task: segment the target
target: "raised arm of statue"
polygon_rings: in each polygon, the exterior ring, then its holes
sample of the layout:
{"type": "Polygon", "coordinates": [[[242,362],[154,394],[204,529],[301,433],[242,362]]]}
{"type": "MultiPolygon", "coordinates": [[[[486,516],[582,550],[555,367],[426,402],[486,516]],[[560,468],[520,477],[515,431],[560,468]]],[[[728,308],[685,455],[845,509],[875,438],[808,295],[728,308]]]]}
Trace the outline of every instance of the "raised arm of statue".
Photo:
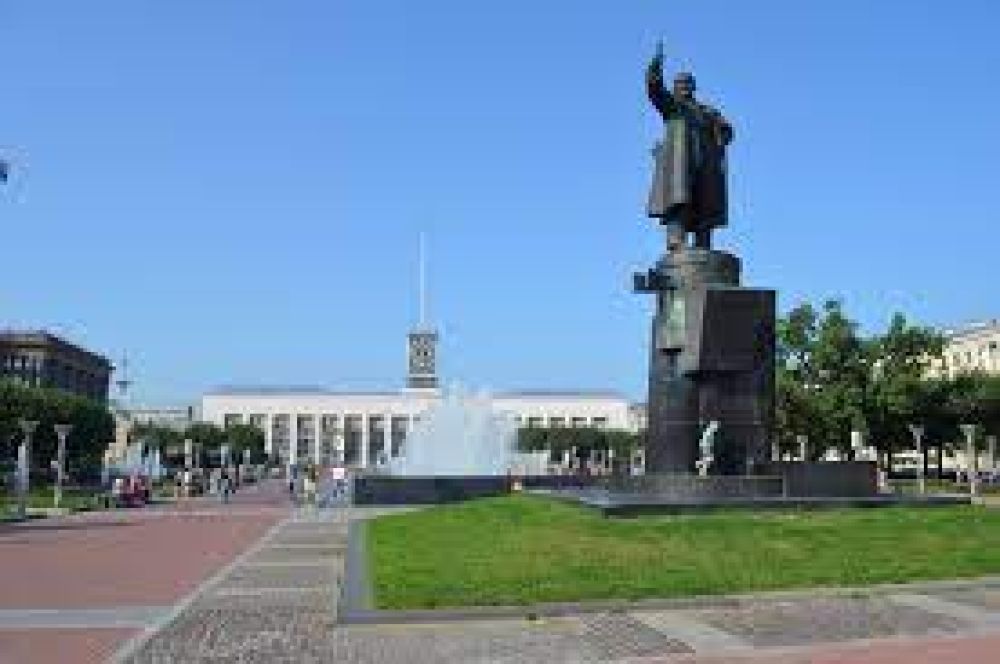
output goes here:
{"type": "Polygon", "coordinates": [[[646,80],[647,94],[651,103],[665,119],[672,112],[674,100],[672,95],[665,87],[663,81],[663,58],[662,43],[660,43],[654,56],[651,60],[646,71],[646,80]]]}

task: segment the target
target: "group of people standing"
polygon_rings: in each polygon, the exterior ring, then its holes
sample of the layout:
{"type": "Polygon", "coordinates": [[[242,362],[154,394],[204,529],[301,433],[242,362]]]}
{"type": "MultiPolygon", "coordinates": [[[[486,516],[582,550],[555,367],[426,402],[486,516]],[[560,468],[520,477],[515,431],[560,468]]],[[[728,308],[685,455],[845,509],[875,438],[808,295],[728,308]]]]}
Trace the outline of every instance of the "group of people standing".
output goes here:
{"type": "Polygon", "coordinates": [[[293,466],[289,468],[287,477],[289,496],[293,503],[301,505],[325,507],[342,500],[346,497],[348,485],[346,469],[338,466],[323,468],[313,465],[300,468],[293,466]]]}
{"type": "Polygon", "coordinates": [[[190,468],[179,470],[175,475],[175,482],[174,493],[175,499],[187,498],[205,493],[218,496],[222,502],[227,503],[232,495],[241,483],[240,468],[231,466],[225,466],[208,470],[206,476],[204,468],[196,472],[190,468]]]}

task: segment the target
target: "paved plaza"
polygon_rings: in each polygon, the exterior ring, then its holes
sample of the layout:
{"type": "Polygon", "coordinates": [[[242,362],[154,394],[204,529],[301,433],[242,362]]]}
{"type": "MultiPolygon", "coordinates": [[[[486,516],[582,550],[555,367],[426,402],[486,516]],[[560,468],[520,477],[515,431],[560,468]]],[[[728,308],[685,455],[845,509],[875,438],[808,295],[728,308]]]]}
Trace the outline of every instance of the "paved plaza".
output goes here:
{"type": "Polygon", "coordinates": [[[1000,580],[922,584],[864,592],[806,591],[635,605],[628,610],[572,611],[551,617],[453,615],[447,620],[428,618],[360,624],[338,624],[338,601],[344,576],[350,522],[389,511],[370,508],[292,509],[277,483],[244,492],[228,507],[202,499],[181,506],[90,514],[4,527],[0,534],[0,567],[4,591],[0,598],[0,662],[321,662],[389,664],[393,662],[753,662],[804,663],[994,661],[1000,648],[1000,580]]]}
{"type": "Polygon", "coordinates": [[[168,620],[178,604],[288,515],[289,507],[279,485],[271,484],[242,490],[231,505],[223,506],[209,498],[193,499],[183,504],[79,514],[20,523],[0,524],[0,662],[104,662],[130,640],[168,620]]]}

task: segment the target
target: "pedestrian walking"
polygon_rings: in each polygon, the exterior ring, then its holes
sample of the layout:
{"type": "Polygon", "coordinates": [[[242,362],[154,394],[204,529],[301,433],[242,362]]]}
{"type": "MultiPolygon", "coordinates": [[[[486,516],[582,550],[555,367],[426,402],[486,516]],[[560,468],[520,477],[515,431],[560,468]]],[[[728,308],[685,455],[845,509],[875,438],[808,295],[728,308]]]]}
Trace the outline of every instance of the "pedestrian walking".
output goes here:
{"type": "Polygon", "coordinates": [[[314,471],[311,470],[306,472],[303,481],[304,502],[310,506],[314,506],[316,498],[316,481],[314,477],[314,471]]]}
{"type": "Polygon", "coordinates": [[[335,498],[339,500],[344,498],[346,494],[346,477],[347,479],[346,469],[342,466],[336,466],[331,470],[331,475],[333,483],[333,490],[335,498]]]}
{"type": "Polygon", "coordinates": [[[231,482],[228,470],[224,469],[220,471],[219,484],[219,490],[221,499],[223,503],[227,504],[229,503],[231,488],[231,482]]]}

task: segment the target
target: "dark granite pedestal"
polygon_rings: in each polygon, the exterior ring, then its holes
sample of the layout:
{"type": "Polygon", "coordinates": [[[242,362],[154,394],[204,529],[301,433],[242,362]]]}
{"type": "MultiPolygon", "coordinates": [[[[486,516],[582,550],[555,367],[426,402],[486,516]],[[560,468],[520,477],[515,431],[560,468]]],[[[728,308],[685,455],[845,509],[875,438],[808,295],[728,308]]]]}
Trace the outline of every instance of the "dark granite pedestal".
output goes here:
{"type": "Polygon", "coordinates": [[[773,413],[775,291],[740,286],[740,261],[734,254],[709,248],[685,247],[666,252],[651,270],[635,275],[634,290],[656,295],[656,308],[653,320],[650,349],[646,466],[648,473],[693,473],[699,454],[699,438],[710,421],[720,422],[713,446],[713,471],[726,475],[759,474],[756,465],[765,463],[769,455],[773,413]]]}
{"type": "Polygon", "coordinates": [[[702,477],[691,474],[657,474],[637,477],[603,478],[594,486],[578,488],[543,489],[535,492],[556,498],[573,501],[599,510],[607,516],[633,516],[645,514],[666,514],[723,509],[802,509],[907,506],[928,507],[971,503],[970,496],[953,494],[917,495],[880,494],[877,490],[876,468],[874,462],[776,462],[760,466],[766,475],[719,475],[702,477]]]}

